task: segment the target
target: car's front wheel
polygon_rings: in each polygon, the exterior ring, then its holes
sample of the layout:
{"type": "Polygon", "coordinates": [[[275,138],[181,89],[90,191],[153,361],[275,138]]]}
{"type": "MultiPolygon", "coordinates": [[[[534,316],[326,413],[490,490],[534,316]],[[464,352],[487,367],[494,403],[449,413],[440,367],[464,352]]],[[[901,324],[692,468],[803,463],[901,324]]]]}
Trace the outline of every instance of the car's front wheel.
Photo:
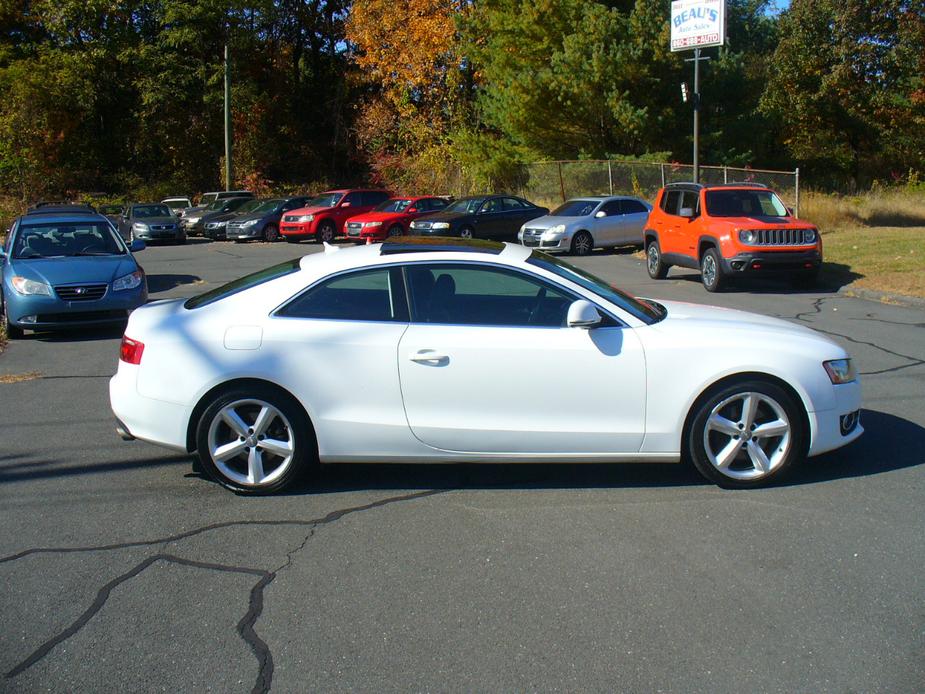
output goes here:
{"type": "Polygon", "coordinates": [[[8,339],[21,339],[24,335],[24,330],[20,327],[13,325],[9,320],[7,301],[3,300],[2,305],[2,318],[0,318],[0,323],[8,339]]]}
{"type": "Polygon", "coordinates": [[[461,238],[466,239],[472,239],[474,235],[473,230],[470,226],[465,226],[460,230],[459,234],[461,238]]]}
{"type": "Polygon", "coordinates": [[[317,458],[311,426],[302,408],[291,396],[267,387],[255,386],[234,388],[217,395],[201,415],[197,430],[197,451],[203,469],[218,483],[240,494],[264,494],[278,491],[293,483],[317,458]]]}
{"type": "Polygon", "coordinates": [[[404,230],[402,226],[397,224],[391,226],[388,230],[388,237],[396,237],[404,235],[404,230]]]}
{"type": "Polygon", "coordinates": [[[330,221],[324,221],[321,225],[318,231],[318,240],[322,243],[331,243],[334,241],[336,234],[336,229],[334,223],[330,221]]]}
{"type": "Polygon", "coordinates": [[[578,231],[573,237],[570,248],[570,252],[572,255],[581,256],[587,255],[592,252],[594,244],[592,236],[588,232],[582,231],[578,231]]]}
{"type": "Polygon", "coordinates": [[[719,292],[723,290],[727,284],[728,280],[724,273],[716,250],[712,248],[708,248],[704,253],[701,259],[701,277],[702,283],[705,289],[710,292],[719,292]]]}
{"type": "Polygon", "coordinates": [[[264,241],[272,243],[278,241],[279,237],[279,232],[278,227],[272,224],[268,224],[264,230],[264,241]]]}
{"type": "Polygon", "coordinates": [[[780,477],[806,455],[807,434],[802,407],[785,389],[769,380],[743,380],[725,385],[710,392],[696,404],[686,431],[686,446],[691,462],[703,476],[723,487],[736,488],[760,486],[780,477]]]}

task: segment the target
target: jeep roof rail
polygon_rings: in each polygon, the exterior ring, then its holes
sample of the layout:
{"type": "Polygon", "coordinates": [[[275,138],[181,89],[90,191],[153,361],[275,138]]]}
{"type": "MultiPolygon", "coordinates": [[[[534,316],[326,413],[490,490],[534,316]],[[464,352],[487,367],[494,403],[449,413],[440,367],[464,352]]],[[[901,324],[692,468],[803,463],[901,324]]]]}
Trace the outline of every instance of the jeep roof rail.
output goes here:
{"type": "Polygon", "coordinates": [[[449,237],[389,237],[381,244],[380,255],[423,252],[463,252],[486,253],[498,255],[504,250],[505,244],[494,241],[474,239],[464,239],[449,237]]]}
{"type": "Polygon", "coordinates": [[[766,184],[758,182],[754,182],[750,181],[746,182],[729,181],[721,184],[714,184],[709,187],[750,187],[769,188],[766,184]]]}

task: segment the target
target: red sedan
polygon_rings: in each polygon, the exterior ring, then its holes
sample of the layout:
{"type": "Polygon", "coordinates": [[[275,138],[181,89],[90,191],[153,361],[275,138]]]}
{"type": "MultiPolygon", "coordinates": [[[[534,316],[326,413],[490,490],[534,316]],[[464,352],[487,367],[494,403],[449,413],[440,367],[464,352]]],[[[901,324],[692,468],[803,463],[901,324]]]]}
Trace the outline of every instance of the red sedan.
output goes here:
{"type": "Polygon", "coordinates": [[[371,211],[392,196],[389,191],[348,189],[328,191],[320,194],[306,203],[305,207],[288,212],[282,219],[280,226],[280,233],[288,242],[297,242],[303,239],[315,239],[320,242],[330,242],[344,231],[344,224],[348,218],[371,211]]]}
{"type": "Polygon", "coordinates": [[[387,200],[370,212],[351,217],[346,223],[346,234],[348,239],[364,243],[368,240],[374,242],[382,241],[387,237],[407,234],[410,222],[421,215],[442,210],[449,204],[446,199],[430,196],[394,198],[387,200]]]}

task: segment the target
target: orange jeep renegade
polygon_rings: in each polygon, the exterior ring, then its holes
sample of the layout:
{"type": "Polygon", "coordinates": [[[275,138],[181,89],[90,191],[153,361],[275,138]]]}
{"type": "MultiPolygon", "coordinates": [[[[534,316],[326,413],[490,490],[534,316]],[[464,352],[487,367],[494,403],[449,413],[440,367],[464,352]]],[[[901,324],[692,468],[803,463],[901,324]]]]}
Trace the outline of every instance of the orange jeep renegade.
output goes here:
{"type": "Polygon", "coordinates": [[[710,185],[673,182],[660,190],[644,231],[647,270],[652,279],[664,279],[672,265],[700,269],[703,286],[710,292],[720,291],[732,279],[748,275],[785,274],[798,286],[811,286],[817,278],[822,261],[821,238],[815,226],[794,217],[776,194],[761,184],[730,184],[710,185]]]}

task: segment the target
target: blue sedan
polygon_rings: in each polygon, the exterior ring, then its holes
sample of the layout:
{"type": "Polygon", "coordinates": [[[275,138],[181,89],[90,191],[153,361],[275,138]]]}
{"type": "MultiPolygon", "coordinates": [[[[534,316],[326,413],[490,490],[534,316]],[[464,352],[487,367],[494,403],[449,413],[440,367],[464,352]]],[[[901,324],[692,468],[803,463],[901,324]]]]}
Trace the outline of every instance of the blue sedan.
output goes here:
{"type": "Polygon", "coordinates": [[[18,218],[14,223],[0,253],[0,303],[2,310],[2,324],[9,339],[22,338],[24,329],[39,331],[69,327],[124,322],[130,311],[147,302],[147,284],[145,274],[131,253],[144,248],[144,241],[135,241],[129,247],[106,218],[89,209],[74,206],[65,208],[38,208],[18,218]]]}

